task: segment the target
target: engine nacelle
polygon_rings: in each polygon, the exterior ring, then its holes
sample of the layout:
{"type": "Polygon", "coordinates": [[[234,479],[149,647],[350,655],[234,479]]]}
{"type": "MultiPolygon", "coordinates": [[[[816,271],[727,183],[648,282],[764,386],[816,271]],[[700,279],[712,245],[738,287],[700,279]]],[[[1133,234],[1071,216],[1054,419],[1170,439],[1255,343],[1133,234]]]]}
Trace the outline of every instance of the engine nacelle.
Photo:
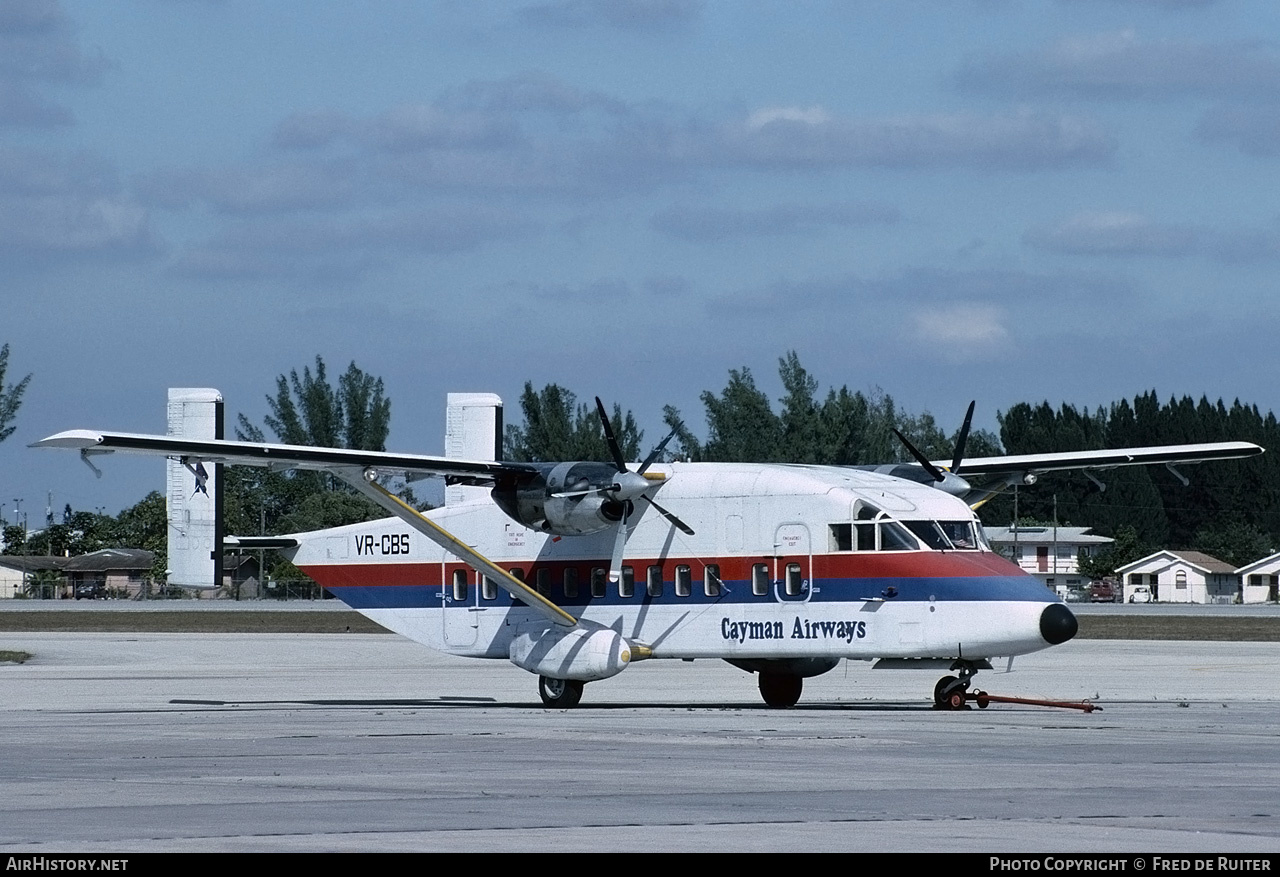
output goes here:
{"type": "Polygon", "coordinates": [[[510,646],[509,657],[516,666],[541,676],[586,682],[609,678],[621,672],[632,661],[632,648],[626,639],[616,632],[608,629],[588,630],[580,628],[568,629],[538,623],[521,626],[510,646]]]}
{"type": "Polygon", "coordinates": [[[497,487],[491,493],[494,502],[511,518],[533,528],[558,535],[584,535],[597,532],[616,525],[626,511],[627,500],[615,498],[603,492],[622,480],[639,479],[634,473],[620,473],[612,465],[590,462],[569,462],[545,466],[538,478],[513,487],[497,487]]]}

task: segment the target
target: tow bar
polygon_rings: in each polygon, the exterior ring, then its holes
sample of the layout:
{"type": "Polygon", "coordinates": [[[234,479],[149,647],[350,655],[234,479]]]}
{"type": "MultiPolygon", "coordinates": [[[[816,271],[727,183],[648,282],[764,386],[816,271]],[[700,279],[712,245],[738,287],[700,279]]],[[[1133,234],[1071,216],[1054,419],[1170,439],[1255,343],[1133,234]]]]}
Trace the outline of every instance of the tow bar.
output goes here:
{"type": "Polygon", "coordinates": [[[1003,703],[1051,707],[1080,710],[1086,713],[1091,713],[1095,711],[1102,711],[1102,707],[1088,701],[1075,702],[1071,701],[1057,701],[992,695],[984,691],[978,690],[971,695],[962,694],[959,706],[954,704],[954,694],[949,706],[954,709],[964,707],[964,701],[969,698],[975,701],[980,709],[986,709],[990,703],[1003,703]]]}

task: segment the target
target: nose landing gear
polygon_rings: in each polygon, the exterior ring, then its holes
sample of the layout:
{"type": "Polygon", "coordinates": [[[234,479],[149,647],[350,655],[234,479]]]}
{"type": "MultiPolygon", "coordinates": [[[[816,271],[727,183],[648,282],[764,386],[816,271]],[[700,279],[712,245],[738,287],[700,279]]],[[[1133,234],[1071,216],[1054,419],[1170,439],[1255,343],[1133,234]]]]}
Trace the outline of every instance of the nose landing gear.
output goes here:
{"type": "Polygon", "coordinates": [[[1006,703],[1076,709],[1088,713],[1103,709],[1088,701],[1077,702],[1022,698],[992,695],[984,691],[976,689],[970,694],[971,682],[978,668],[975,664],[965,661],[957,661],[952,668],[959,671],[959,676],[945,676],[936,683],[934,690],[934,708],[942,710],[970,710],[969,702],[975,702],[980,709],[985,709],[992,703],[1006,703]]]}

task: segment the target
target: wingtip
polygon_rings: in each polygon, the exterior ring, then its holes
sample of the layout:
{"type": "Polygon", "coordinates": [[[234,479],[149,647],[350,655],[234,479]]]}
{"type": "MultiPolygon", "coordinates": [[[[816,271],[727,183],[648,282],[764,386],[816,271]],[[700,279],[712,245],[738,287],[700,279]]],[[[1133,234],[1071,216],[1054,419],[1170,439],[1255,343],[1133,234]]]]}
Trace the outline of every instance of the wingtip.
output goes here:
{"type": "Polygon", "coordinates": [[[30,444],[29,447],[36,448],[43,448],[47,447],[73,449],[84,449],[94,447],[102,443],[103,438],[101,434],[90,430],[67,430],[30,444]]]}

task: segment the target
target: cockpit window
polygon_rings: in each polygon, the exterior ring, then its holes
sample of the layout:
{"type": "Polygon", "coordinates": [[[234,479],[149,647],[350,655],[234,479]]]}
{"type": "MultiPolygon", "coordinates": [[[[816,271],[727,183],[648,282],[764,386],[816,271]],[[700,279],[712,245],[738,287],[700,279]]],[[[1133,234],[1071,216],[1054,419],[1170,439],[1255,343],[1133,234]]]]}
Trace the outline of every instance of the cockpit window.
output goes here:
{"type": "Polygon", "coordinates": [[[878,521],[880,544],[880,550],[885,551],[908,550],[917,550],[920,546],[908,531],[899,523],[885,517],[878,521]]]}
{"type": "Polygon", "coordinates": [[[981,547],[980,541],[975,534],[975,521],[942,521],[938,524],[956,550],[976,550],[981,547]]]}
{"type": "Polygon", "coordinates": [[[937,522],[924,520],[909,520],[903,522],[909,530],[922,540],[925,545],[934,550],[948,550],[953,547],[951,542],[947,537],[937,522]]]}

